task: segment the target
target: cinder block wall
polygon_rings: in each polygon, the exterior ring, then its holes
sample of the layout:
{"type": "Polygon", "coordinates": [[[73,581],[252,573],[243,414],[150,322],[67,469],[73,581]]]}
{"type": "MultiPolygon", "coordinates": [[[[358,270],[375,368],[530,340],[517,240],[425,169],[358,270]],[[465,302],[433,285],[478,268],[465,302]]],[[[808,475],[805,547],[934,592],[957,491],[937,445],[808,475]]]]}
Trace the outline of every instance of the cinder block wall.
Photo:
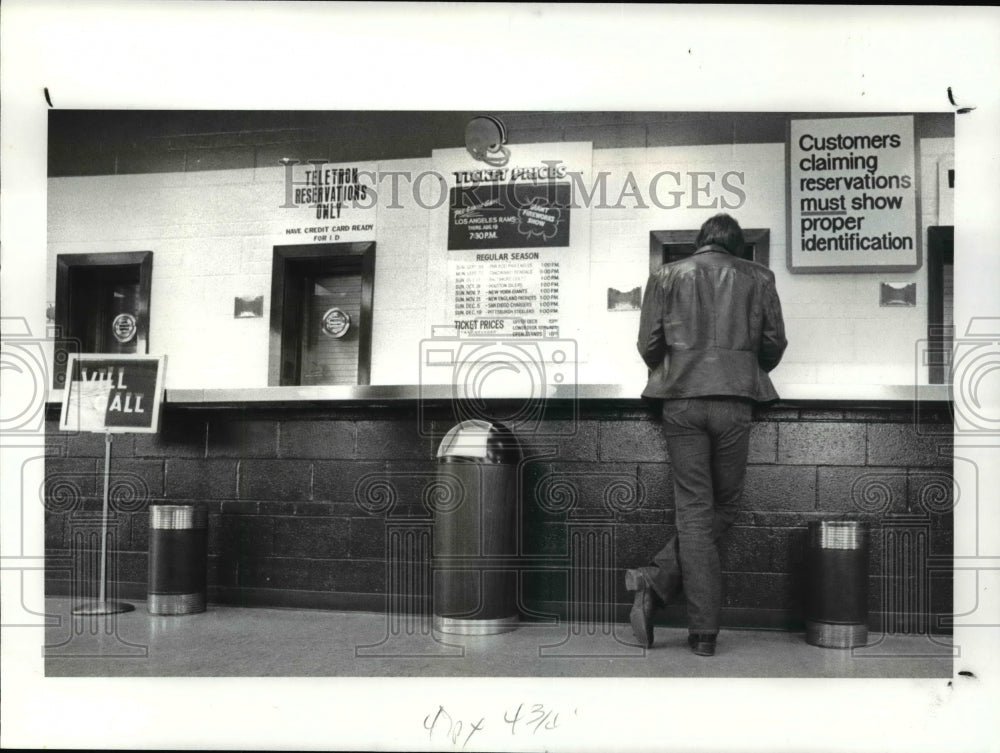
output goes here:
{"type": "MultiPolygon", "coordinates": [[[[166,405],[159,436],[123,435],[113,443],[111,594],[136,600],[146,598],[149,503],[194,501],[209,510],[209,599],[214,603],[385,611],[388,592],[407,593],[406,572],[430,565],[387,556],[388,540],[402,529],[432,530],[436,444],[456,419],[449,404],[354,405],[207,407],[166,405]]],[[[870,626],[901,632],[947,631],[951,611],[952,491],[950,415],[945,404],[890,404],[868,407],[779,404],[756,412],[743,509],[723,546],[726,626],[801,628],[807,523],[817,518],[860,517],[871,524],[870,626]]],[[[519,512],[521,610],[527,619],[550,615],[625,620],[629,602],[621,570],[648,560],[674,525],[671,469],[655,410],[634,401],[553,404],[524,444],[519,512]]],[[[54,413],[49,418],[45,490],[48,594],[88,596],[96,590],[95,535],[101,503],[104,442],[102,436],[61,434],[54,413]]],[[[684,624],[684,607],[674,605],[662,617],[665,624],[684,624]]],[[[511,406],[497,405],[497,415],[511,415],[511,406]]]]}

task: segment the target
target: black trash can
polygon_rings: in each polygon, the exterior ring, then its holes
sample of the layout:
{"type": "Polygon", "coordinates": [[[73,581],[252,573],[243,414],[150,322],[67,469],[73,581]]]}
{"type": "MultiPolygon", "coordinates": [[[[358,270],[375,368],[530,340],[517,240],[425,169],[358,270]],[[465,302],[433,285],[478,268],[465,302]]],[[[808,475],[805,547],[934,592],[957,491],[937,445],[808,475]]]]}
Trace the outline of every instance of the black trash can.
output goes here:
{"type": "Polygon", "coordinates": [[[207,574],[207,511],[203,506],[190,504],[155,504],[150,506],[149,549],[148,610],[153,615],[183,615],[204,612],[206,608],[207,574]]]}
{"type": "Polygon", "coordinates": [[[445,634],[482,635],[501,633],[516,629],[519,619],[516,600],[517,578],[516,562],[517,550],[516,534],[518,493],[517,467],[522,457],[520,446],[511,431],[502,424],[470,419],[459,424],[447,432],[438,449],[438,492],[434,501],[433,570],[434,629],[445,634]]]}
{"type": "Polygon", "coordinates": [[[806,639],[810,645],[833,648],[849,648],[866,645],[868,636],[868,531],[863,521],[847,520],[815,521],[809,523],[807,557],[806,639]]]}

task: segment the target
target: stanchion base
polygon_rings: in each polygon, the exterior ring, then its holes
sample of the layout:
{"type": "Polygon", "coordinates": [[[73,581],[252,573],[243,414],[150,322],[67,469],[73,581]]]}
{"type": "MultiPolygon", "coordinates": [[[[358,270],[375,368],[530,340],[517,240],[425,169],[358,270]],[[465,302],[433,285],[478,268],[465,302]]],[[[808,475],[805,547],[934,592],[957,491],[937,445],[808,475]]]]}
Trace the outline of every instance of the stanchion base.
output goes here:
{"type": "Polygon", "coordinates": [[[519,617],[515,615],[507,618],[487,619],[461,619],[445,617],[435,615],[433,621],[433,628],[436,632],[454,635],[490,635],[508,632],[517,629],[519,622],[519,617]]]}
{"type": "Polygon", "coordinates": [[[829,648],[852,648],[866,645],[868,637],[868,625],[855,623],[851,624],[837,624],[812,621],[806,620],[806,642],[812,645],[829,648]]]}
{"type": "Polygon", "coordinates": [[[134,610],[135,606],[129,603],[109,600],[103,602],[95,600],[89,602],[85,602],[76,606],[72,610],[72,614],[77,615],[104,615],[130,612],[134,610]]]}

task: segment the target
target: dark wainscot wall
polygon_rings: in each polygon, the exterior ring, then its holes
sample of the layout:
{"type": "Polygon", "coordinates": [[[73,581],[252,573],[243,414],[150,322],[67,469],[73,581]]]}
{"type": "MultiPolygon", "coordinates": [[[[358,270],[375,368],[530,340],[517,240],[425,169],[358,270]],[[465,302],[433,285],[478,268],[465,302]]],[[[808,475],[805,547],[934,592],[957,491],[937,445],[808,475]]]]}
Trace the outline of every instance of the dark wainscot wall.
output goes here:
{"type": "MultiPolygon", "coordinates": [[[[402,532],[432,530],[436,446],[456,419],[449,404],[420,405],[411,401],[386,405],[356,404],[205,406],[166,404],[159,436],[121,435],[113,443],[109,595],[119,598],[146,598],[149,502],[198,502],[209,510],[209,601],[218,604],[385,611],[390,604],[427,605],[426,594],[407,593],[414,572],[431,565],[391,554],[402,532]]],[[[947,403],[859,405],[783,404],[757,410],[742,510],[724,545],[725,626],[801,629],[807,523],[818,518],[861,518],[871,522],[870,626],[892,632],[949,632],[952,607],[952,427],[947,403]]],[[[525,620],[552,615],[626,621],[629,602],[621,570],[647,561],[674,524],[671,468],[654,409],[636,401],[555,402],[524,442],[526,458],[521,467],[519,601],[525,620]]],[[[94,594],[104,448],[103,436],[60,434],[54,407],[50,409],[44,497],[48,594],[80,597],[94,594]]],[[[685,625],[683,606],[672,606],[663,614],[663,624],[685,625]]],[[[498,405],[496,415],[510,415],[509,406],[498,405]]]]}

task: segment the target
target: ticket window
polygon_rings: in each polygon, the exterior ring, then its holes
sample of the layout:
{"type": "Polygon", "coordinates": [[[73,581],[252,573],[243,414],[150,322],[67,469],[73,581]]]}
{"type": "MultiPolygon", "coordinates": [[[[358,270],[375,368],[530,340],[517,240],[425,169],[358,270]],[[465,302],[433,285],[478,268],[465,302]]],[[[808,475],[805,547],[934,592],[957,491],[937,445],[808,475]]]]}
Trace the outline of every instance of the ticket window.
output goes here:
{"type": "Polygon", "coordinates": [[[272,271],[271,337],[269,385],[361,385],[370,383],[371,333],[375,243],[275,246],[272,271]]]}
{"type": "Polygon", "coordinates": [[[148,354],[149,310],[153,253],[145,251],[101,254],[59,255],[57,259],[57,273],[55,322],[57,329],[55,352],[54,387],[64,387],[64,369],[68,354],[73,352],[125,354],[148,354]]]}
{"type": "MultiPolygon", "coordinates": [[[[695,243],[699,230],[670,230],[650,231],[650,273],[654,272],[663,264],[677,261],[693,254],[696,249],[695,243]]],[[[741,257],[769,267],[769,229],[743,229],[745,243],[741,257]]]]}
{"type": "Polygon", "coordinates": [[[954,236],[954,226],[933,226],[928,228],[927,257],[928,313],[928,340],[927,357],[929,384],[946,384],[951,382],[951,358],[954,340],[953,242],[954,236]]]}

